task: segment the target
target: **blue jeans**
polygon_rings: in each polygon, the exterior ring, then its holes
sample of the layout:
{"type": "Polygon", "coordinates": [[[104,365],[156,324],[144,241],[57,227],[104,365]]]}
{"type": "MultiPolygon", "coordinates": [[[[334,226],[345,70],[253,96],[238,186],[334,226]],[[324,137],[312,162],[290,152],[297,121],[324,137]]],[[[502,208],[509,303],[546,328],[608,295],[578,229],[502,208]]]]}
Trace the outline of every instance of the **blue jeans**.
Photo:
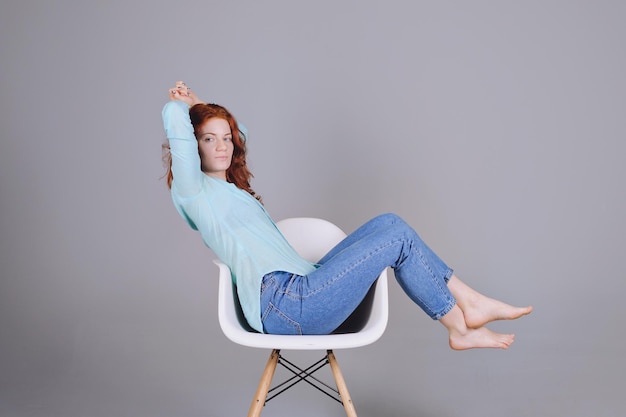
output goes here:
{"type": "Polygon", "coordinates": [[[446,285],[453,272],[421,239],[416,232],[399,217],[393,214],[384,214],[369,221],[343,240],[319,261],[320,267],[308,275],[302,276],[280,271],[275,271],[264,276],[261,285],[261,310],[264,332],[274,334],[330,334],[356,309],[380,274],[387,267],[393,268],[397,280],[405,293],[433,319],[439,319],[453,308],[456,302],[446,285]]]}

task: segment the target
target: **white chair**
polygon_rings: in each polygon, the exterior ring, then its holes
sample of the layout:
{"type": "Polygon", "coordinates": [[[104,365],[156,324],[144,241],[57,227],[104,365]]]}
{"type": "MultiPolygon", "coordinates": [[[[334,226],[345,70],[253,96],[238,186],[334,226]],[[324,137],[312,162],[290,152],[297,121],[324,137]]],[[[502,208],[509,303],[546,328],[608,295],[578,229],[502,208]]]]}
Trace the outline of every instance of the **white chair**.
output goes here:
{"type": "MultiPolygon", "coordinates": [[[[265,368],[249,411],[248,417],[259,417],[265,403],[297,383],[304,381],[343,404],[348,417],[356,417],[356,412],[334,354],[332,350],[361,347],[372,343],[379,339],[386,328],[388,317],[388,304],[387,271],[383,271],[360,306],[332,335],[284,335],[262,334],[251,329],[243,316],[229,267],[218,260],[214,260],[219,268],[218,315],[220,326],[226,337],[237,344],[250,347],[273,349],[265,368]],[[289,350],[326,350],[326,354],[322,360],[302,370],[279,354],[282,349],[289,350]],[[314,377],[312,374],[327,364],[331,366],[337,390],[314,377]],[[280,364],[294,374],[290,379],[270,389],[277,363],[280,364]]],[[[311,262],[316,262],[345,237],[345,233],[335,225],[325,220],[312,218],[293,218],[277,222],[278,227],[289,242],[300,255],[311,262]]]]}

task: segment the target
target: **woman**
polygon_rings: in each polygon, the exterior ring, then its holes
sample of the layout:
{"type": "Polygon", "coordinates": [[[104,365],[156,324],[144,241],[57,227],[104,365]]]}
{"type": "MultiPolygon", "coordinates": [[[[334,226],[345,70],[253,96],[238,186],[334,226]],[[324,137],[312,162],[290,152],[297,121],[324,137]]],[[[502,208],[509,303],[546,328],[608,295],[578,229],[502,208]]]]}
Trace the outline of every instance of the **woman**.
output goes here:
{"type": "Polygon", "coordinates": [[[338,327],[360,303],[382,270],[392,267],[397,280],[407,295],[432,318],[439,321],[448,330],[450,347],[457,350],[476,348],[509,348],[515,335],[495,333],[483,326],[494,320],[516,319],[531,312],[533,307],[515,307],[487,297],[466,286],[401,218],[392,214],[386,214],[372,219],[342,241],[315,265],[301,258],[282,236],[250,186],[251,174],[246,165],[245,131],[228,111],[219,105],[202,103],[186,84],[179,81],[169,92],[171,101],[165,105],[162,115],[168,142],[167,150],[168,182],[176,208],[192,228],[200,232],[204,241],[231,269],[246,319],[256,331],[277,334],[328,334],[338,327]]]}

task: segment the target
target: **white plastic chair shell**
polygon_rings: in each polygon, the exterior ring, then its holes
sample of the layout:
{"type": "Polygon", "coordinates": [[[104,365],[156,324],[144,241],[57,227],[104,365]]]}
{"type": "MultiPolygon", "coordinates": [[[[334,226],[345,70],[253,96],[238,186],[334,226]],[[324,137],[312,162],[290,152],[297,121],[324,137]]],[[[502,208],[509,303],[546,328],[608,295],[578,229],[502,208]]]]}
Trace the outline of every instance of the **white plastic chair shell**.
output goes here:
{"type": "MultiPolygon", "coordinates": [[[[378,340],[384,332],[388,321],[388,301],[387,270],[383,271],[374,285],[373,300],[364,325],[359,331],[350,333],[323,335],[284,335],[262,334],[251,330],[240,313],[240,307],[236,305],[236,291],[233,284],[229,267],[220,261],[214,260],[219,269],[218,306],[218,317],[221,328],[226,337],[235,343],[245,346],[257,348],[302,350],[335,349],[344,349],[365,346],[378,340]]],[[[300,255],[311,262],[316,262],[345,237],[345,233],[335,225],[325,220],[312,218],[290,218],[277,223],[281,232],[300,255]]]]}

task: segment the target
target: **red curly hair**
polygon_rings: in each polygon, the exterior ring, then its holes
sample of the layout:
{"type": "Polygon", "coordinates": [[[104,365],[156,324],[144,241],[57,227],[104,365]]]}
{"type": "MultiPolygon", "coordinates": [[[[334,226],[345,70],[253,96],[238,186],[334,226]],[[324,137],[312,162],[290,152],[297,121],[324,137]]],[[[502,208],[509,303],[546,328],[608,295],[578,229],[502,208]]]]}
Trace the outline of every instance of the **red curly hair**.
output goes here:
{"type": "MultiPolygon", "coordinates": [[[[237,121],[234,117],[227,109],[222,106],[215,104],[200,103],[195,105],[190,108],[189,113],[195,136],[198,138],[199,128],[208,120],[212,118],[218,118],[226,120],[230,127],[232,135],[232,141],[234,146],[231,164],[226,173],[226,177],[227,181],[233,183],[239,188],[247,192],[261,202],[261,198],[252,189],[250,185],[250,181],[253,176],[247,166],[246,157],[246,138],[239,129],[237,121]]],[[[168,188],[171,188],[173,180],[173,175],[171,167],[172,161],[168,142],[163,145],[164,153],[163,158],[166,168],[166,176],[168,188]]]]}

